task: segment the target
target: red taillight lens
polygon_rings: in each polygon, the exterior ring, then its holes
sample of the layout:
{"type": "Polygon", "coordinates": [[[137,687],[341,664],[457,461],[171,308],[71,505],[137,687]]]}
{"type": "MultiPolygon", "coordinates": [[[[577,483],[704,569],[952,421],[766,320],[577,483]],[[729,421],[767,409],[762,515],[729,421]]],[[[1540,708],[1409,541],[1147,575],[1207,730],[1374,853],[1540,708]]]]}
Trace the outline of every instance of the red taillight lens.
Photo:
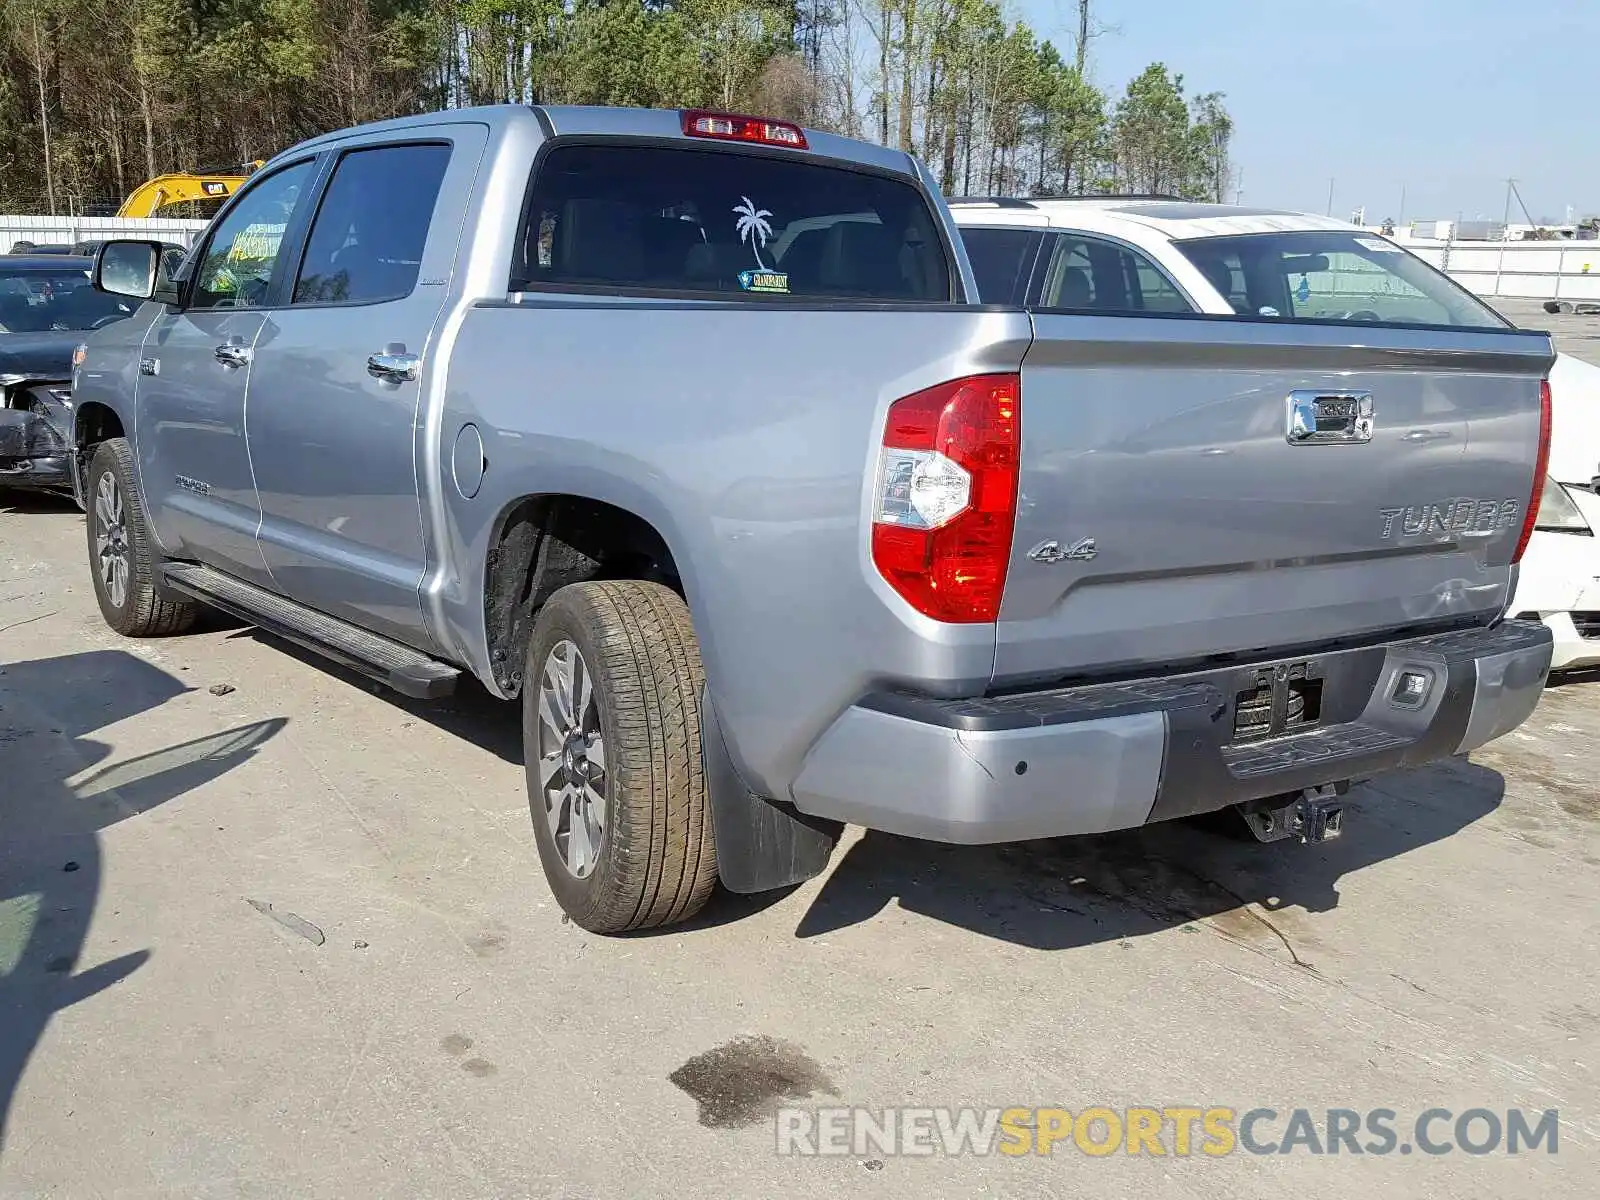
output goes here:
{"type": "Polygon", "coordinates": [[[1551,436],[1552,412],[1551,388],[1548,379],[1540,383],[1540,416],[1539,439],[1530,498],[1526,508],[1524,524],[1511,563],[1519,563],[1527,547],[1537,521],[1539,505],[1547,475],[1551,436]]]}
{"type": "Polygon", "coordinates": [[[682,129],[686,136],[718,139],[779,146],[796,149],[807,149],[807,142],[802,130],[792,123],[745,115],[694,110],[682,112],[682,129]]]}
{"type": "Polygon", "coordinates": [[[891,404],[878,463],[872,530],[872,558],[882,577],[919,612],[936,620],[955,623],[991,622],[997,620],[1004,589],[1014,529],[1020,453],[1020,378],[1015,373],[966,377],[918,392],[891,404]]]}

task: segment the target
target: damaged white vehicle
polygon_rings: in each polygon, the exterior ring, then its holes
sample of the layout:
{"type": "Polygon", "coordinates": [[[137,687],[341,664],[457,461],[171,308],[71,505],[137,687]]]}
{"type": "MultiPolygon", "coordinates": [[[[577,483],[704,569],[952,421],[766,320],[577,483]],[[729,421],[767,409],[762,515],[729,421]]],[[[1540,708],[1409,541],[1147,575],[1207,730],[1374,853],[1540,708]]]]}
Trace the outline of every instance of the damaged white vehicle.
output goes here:
{"type": "MultiPolygon", "coordinates": [[[[1435,301],[1405,276],[1436,273],[1397,244],[1330,217],[1191,202],[1156,195],[1050,199],[963,198],[950,201],[984,301],[1068,312],[1237,315],[1349,323],[1354,330],[1379,322],[1430,324],[1448,319],[1435,301]],[[1404,270],[1383,270],[1381,263],[1404,261],[1404,270]]],[[[1537,519],[1509,613],[1546,624],[1555,636],[1552,671],[1600,665],[1600,465],[1600,368],[1561,353],[1551,371],[1552,435],[1548,472],[1537,519]]]]}
{"type": "Polygon", "coordinates": [[[1552,436],[1547,479],[1534,532],[1524,557],[1511,611],[1521,617],[1540,620],[1554,632],[1553,671],[1600,666],[1600,540],[1594,533],[1600,526],[1600,386],[1600,368],[1563,354],[1551,371],[1552,436]]]}

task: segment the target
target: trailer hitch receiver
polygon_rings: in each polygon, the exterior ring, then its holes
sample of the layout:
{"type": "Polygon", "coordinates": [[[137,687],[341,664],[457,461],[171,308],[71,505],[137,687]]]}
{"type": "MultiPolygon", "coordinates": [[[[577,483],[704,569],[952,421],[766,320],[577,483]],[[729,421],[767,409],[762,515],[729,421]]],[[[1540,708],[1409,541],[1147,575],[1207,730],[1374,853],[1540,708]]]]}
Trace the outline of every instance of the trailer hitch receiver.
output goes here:
{"type": "Polygon", "coordinates": [[[1340,785],[1330,784],[1304,790],[1289,797],[1278,796],[1239,806],[1239,810],[1256,838],[1263,842],[1274,842],[1294,837],[1303,844],[1318,843],[1340,837],[1343,826],[1343,800],[1340,785]]]}

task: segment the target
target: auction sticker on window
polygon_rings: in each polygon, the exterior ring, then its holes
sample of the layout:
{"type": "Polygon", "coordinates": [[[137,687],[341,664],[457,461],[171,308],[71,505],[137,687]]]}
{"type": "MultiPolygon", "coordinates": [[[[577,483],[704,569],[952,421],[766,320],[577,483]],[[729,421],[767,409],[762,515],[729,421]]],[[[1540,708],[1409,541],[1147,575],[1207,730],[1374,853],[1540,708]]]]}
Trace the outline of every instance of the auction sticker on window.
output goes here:
{"type": "Polygon", "coordinates": [[[768,270],[746,270],[740,272],[738,276],[739,285],[744,290],[753,292],[786,294],[790,291],[787,273],[768,270]]]}
{"type": "Polygon", "coordinates": [[[1400,248],[1396,245],[1381,238],[1363,237],[1355,237],[1356,244],[1372,252],[1391,253],[1400,253],[1400,248]]]}

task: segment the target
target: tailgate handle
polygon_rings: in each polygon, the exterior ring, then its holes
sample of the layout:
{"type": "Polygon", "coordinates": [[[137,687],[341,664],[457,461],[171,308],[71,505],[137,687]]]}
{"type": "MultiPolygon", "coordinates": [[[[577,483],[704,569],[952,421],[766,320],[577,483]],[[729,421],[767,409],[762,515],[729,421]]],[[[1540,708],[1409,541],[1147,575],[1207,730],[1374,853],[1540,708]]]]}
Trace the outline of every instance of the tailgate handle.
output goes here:
{"type": "Polygon", "coordinates": [[[1371,441],[1374,420],[1372,394],[1368,392],[1297,390],[1288,394],[1286,440],[1292,445],[1360,444],[1371,441]]]}

